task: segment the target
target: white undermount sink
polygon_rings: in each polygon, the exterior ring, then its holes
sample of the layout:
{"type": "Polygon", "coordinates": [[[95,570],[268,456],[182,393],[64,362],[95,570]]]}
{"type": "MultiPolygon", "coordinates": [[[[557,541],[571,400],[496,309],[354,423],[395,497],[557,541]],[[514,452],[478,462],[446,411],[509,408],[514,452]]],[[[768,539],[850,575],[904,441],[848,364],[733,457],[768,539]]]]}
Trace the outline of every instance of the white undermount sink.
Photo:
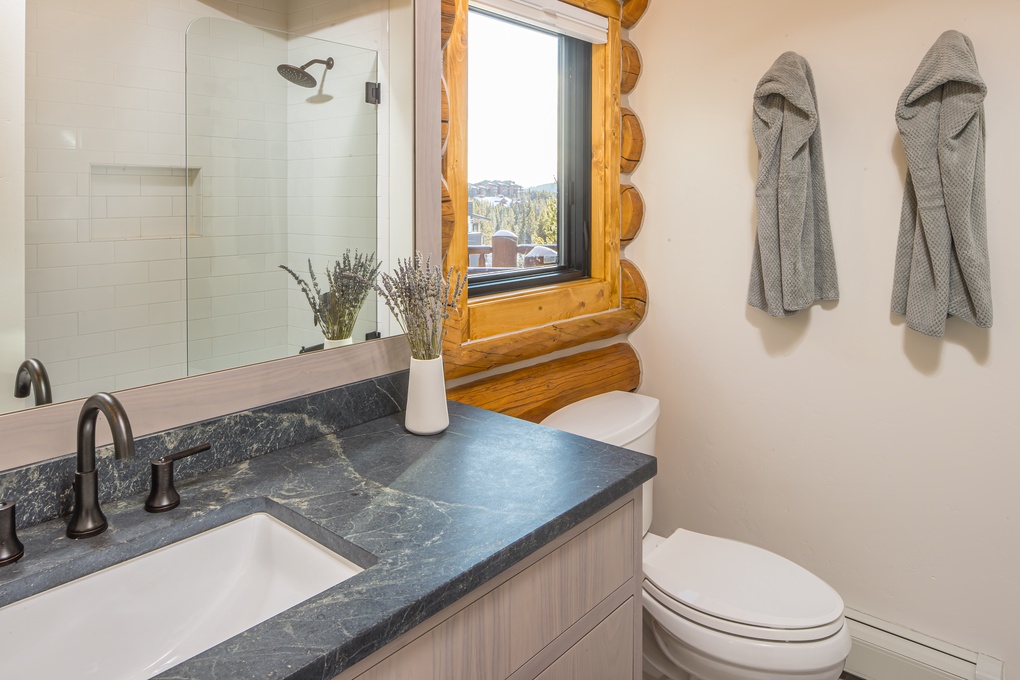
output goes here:
{"type": "Polygon", "coordinates": [[[36,679],[101,678],[105,680],[147,679],[359,573],[363,569],[267,514],[259,512],[36,595],[0,609],[0,643],[3,677],[36,679]]]}

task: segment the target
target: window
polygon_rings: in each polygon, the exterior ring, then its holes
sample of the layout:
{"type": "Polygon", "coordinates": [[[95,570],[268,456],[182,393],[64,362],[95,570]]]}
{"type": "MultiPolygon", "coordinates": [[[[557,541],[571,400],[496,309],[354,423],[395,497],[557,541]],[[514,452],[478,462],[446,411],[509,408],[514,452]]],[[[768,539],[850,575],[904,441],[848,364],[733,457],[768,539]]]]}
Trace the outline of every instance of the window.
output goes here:
{"type": "Polygon", "coordinates": [[[591,67],[591,43],[474,7],[469,11],[468,112],[468,290],[471,297],[541,286],[582,278],[590,275],[591,173],[592,154],[591,67]]]}

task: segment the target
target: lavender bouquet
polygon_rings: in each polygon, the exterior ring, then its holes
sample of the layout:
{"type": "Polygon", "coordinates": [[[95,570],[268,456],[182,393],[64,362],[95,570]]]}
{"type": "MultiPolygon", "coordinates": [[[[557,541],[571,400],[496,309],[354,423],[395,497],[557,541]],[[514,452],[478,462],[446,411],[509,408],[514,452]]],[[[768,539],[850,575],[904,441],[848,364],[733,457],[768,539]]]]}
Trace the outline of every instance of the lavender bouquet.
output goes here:
{"type": "Polygon", "coordinates": [[[374,252],[370,255],[359,254],[355,249],[353,259],[349,248],[331,269],[327,265],[326,274],[329,289],[323,292],[320,288],[310,260],[307,261],[311,286],[297,273],[285,265],[279,265],[293,277],[306,297],[313,314],[313,324],[320,327],[325,337],[330,340],[343,340],[351,337],[357,317],[369,292],[373,289],[381,263],[376,261],[374,252]]]}
{"type": "Polygon", "coordinates": [[[467,282],[459,271],[454,277],[454,267],[450,268],[445,276],[440,266],[431,264],[430,258],[423,261],[420,253],[416,253],[414,259],[398,260],[395,275],[382,274],[376,288],[404,332],[410,345],[412,357],[419,360],[435,359],[441,356],[446,320],[449,316],[449,309],[455,306],[467,282]]]}

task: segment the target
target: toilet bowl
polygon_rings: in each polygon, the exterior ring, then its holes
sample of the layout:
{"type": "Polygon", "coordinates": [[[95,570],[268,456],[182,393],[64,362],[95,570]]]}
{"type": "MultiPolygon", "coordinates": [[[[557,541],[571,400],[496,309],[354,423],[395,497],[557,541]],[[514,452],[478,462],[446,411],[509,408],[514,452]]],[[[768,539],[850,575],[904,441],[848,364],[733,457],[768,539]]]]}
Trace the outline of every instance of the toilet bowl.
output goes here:
{"type": "MultiPolygon", "coordinates": [[[[685,680],[837,680],[850,650],[850,635],[843,616],[843,603],[838,594],[818,577],[789,560],[753,545],[679,529],[667,538],[648,533],[651,522],[651,480],[644,485],[643,504],[643,593],[644,665],[646,678],[685,680]]],[[[557,411],[542,421],[543,425],[654,456],[655,430],[659,412],[658,399],[628,392],[612,392],[582,400],[557,411]]]]}

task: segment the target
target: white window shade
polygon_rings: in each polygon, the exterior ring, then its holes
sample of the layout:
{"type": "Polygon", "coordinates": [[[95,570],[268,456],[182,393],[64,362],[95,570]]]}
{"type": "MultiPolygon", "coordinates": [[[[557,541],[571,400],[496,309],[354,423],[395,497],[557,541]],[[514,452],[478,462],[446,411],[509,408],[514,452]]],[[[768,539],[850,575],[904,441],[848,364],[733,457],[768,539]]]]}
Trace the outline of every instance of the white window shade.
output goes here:
{"type": "Polygon", "coordinates": [[[558,0],[470,0],[471,6],[529,25],[582,40],[594,44],[603,44],[607,43],[608,19],[558,0]]]}

